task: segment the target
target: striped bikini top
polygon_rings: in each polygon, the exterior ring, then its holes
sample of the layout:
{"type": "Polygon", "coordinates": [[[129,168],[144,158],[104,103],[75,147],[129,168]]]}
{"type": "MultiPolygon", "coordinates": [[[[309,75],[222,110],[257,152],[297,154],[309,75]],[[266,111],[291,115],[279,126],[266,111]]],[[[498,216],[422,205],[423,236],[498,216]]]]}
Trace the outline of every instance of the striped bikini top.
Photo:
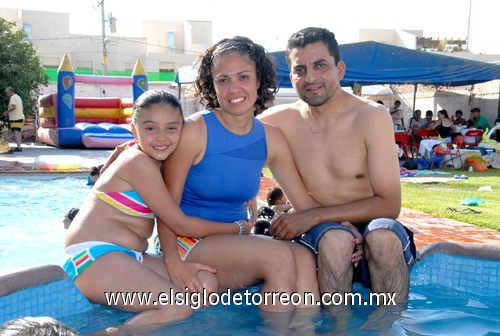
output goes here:
{"type": "Polygon", "coordinates": [[[123,212],[129,215],[134,216],[153,219],[156,217],[149,208],[144,202],[136,191],[134,190],[123,192],[101,192],[94,189],[94,195],[106,203],[123,212]]]}

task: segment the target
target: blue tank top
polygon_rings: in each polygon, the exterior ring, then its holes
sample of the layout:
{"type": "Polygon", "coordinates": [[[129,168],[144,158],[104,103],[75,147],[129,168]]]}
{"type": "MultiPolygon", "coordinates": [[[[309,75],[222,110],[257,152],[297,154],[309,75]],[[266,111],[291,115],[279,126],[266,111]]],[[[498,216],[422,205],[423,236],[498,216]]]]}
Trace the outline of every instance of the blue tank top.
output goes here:
{"type": "Polygon", "coordinates": [[[199,112],[203,117],[207,128],[207,146],[205,154],[201,162],[192,166],[187,176],[180,207],[186,215],[202,218],[215,221],[230,222],[247,218],[246,201],[253,199],[259,193],[261,172],[267,157],[267,147],[264,127],[258,119],[253,118],[253,125],[251,131],[244,135],[237,135],[227,130],[211,110],[199,112]]]}

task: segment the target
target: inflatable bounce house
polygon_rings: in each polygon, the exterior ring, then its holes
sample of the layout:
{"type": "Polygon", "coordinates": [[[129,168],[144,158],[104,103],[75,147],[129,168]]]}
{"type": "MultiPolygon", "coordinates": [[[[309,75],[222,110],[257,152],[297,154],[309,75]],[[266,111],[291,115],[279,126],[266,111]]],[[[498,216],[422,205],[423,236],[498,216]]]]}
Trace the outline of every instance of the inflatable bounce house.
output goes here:
{"type": "Polygon", "coordinates": [[[66,54],[58,70],[58,78],[57,93],[41,96],[39,100],[40,112],[40,127],[37,132],[39,142],[63,148],[85,147],[90,148],[113,148],[133,138],[130,128],[133,102],[144,92],[148,89],[147,75],[139,59],[136,63],[131,77],[117,77],[76,75],[66,54]],[[107,98],[75,97],[75,83],[109,84],[116,85],[131,85],[134,98],[107,98]]]}

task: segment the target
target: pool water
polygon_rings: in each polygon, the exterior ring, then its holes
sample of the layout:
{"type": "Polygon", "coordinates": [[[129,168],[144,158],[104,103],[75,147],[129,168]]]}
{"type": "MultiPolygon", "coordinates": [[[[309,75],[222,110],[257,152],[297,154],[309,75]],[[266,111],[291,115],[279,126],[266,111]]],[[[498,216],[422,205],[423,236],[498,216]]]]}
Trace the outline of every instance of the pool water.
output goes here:
{"type": "Polygon", "coordinates": [[[63,265],[63,259],[64,240],[66,232],[63,223],[64,214],[71,208],[80,208],[91,187],[87,185],[87,176],[73,176],[69,177],[64,175],[50,176],[16,176],[8,175],[4,177],[0,175],[0,269],[50,264],[63,265]]]}
{"type": "Polygon", "coordinates": [[[47,176],[28,177],[22,176],[0,177],[0,269],[5,268],[32,266],[50,263],[61,265],[65,231],[62,221],[65,213],[72,207],[79,208],[90,189],[87,185],[87,177],[47,176]]]}
{"type": "MultiPolygon", "coordinates": [[[[375,306],[354,306],[344,331],[339,331],[335,321],[324,308],[314,320],[316,334],[385,335],[500,335],[500,262],[438,253],[430,256],[416,264],[411,273],[411,284],[408,305],[400,311],[385,311],[375,306]]],[[[90,190],[86,177],[48,176],[39,177],[0,176],[0,269],[45,264],[62,264],[62,252],[65,233],[62,220],[66,211],[73,207],[79,208],[90,190]]],[[[258,335],[264,334],[279,335],[264,322],[257,306],[227,306],[220,305],[196,311],[190,318],[148,334],[153,335],[181,334],[185,335],[229,335],[233,334],[258,335]]],[[[76,329],[80,335],[87,335],[109,326],[122,323],[135,314],[97,305],[92,311],[76,315],[59,317],[60,321],[76,329]]],[[[368,291],[355,283],[354,290],[367,297],[368,291]]],[[[250,291],[258,291],[260,287],[251,287],[250,291]]]]}

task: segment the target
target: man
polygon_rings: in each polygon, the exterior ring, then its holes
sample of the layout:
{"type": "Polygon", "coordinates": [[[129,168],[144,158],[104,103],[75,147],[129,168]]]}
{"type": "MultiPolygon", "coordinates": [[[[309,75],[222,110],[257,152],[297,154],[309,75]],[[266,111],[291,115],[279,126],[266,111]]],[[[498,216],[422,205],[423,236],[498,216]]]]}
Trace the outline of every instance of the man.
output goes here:
{"type": "Polygon", "coordinates": [[[471,110],[471,114],[470,119],[467,123],[467,127],[468,129],[473,128],[481,129],[484,133],[485,132],[491,129],[491,127],[488,121],[485,117],[480,114],[481,113],[480,108],[476,107],[471,110]]]}
{"type": "MultiPolygon", "coordinates": [[[[476,107],[471,110],[470,118],[466,124],[466,128],[460,132],[464,135],[470,129],[479,129],[486,133],[491,127],[488,121],[485,117],[480,114],[480,109],[476,107]]],[[[482,141],[482,136],[473,137],[467,136],[464,139],[465,144],[472,145],[476,145],[482,141]]]]}
{"type": "Polygon", "coordinates": [[[404,129],[404,125],[403,114],[401,107],[401,103],[398,99],[394,102],[394,106],[389,108],[389,112],[391,116],[394,125],[394,129],[404,129]]]}
{"type": "Polygon", "coordinates": [[[291,70],[290,79],[300,98],[296,103],[274,106],[260,116],[261,120],[276,125],[285,134],[290,146],[298,169],[309,192],[323,207],[282,215],[273,224],[273,236],[283,239],[291,239],[300,236],[299,241],[317,255],[319,284],[321,292],[338,293],[350,292],[352,288],[354,239],[357,230],[347,222],[353,223],[364,236],[364,261],[355,269],[364,273],[363,284],[380,293],[395,293],[396,302],[403,302],[407,300],[409,285],[409,267],[414,261],[414,245],[410,248],[410,235],[401,224],[394,220],[399,216],[401,205],[401,191],[398,160],[394,142],[393,125],[386,107],[342,91],[340,81],[345,74],[346,66],[340,59],[340,51],[334,34],[323,28],[306,28],[291,36],[286,50],[287,62],[291,70]]]}
{"type": "Polygon", "coordinates": [[[13,132],[17,147],[12,150],[15,152],[22,152],[21,143],[21,130],[24,125],[24,121],[23,104],[21,98],[17,95],[12,87],[8,87],[5,91],[7,95],[10,99],[9,100],[8,110],[1,115],[6,116],[8,115],[12,132],[13,132]]]}
{"type": "Polygon", "coordinates": [[[433,111],[431,110],[427,110],[426,113],[425,118],[421,125],[421,129],[425,129],[434,124],[433,116],[433,111]]]}

